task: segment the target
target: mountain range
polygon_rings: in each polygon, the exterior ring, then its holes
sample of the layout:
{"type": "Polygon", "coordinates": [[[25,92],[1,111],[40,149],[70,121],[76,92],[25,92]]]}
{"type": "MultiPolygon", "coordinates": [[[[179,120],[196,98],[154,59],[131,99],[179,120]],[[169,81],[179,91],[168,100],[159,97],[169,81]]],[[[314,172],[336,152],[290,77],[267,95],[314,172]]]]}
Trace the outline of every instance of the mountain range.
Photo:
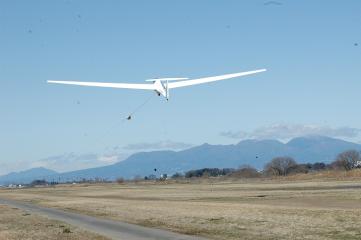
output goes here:
{"type": "Polygon", "coordinates": [[[35,179],[41,179],[46,177],[47,176],[52,176],[58,174],[57,172],[52,170],[41,167],[37,168],[33,168],[25,171],[17,172],[13,172],[3,176],[0,176],[0,184],[21,183],[29,183],[35,179]]]}
{"type": "Polygon", "coordinates": [[[39,168],[17,173],[13,173],[0,177],[0,184],[15,183],[27,183],[35,179],[41,178],[50,181],[65,181],[78,180],[83,178],[90,179],[99,178],[113,180],[119,177],[128,178],[132,178],[136,176],[146,176],[152,174],[158,175],[162,173],[172,174],[176,172],[184,172],[193,169],[206,168],[236,168],[242,165],[247,164],[259,169],[263,168],[265,164],[275,157],[282,156],[288,156],[292,157],[299,163],[329,162],[333,161],[338,154],[343,151],[352,149],[361,151],[361,145],[343,140],[321,136],[311,136],[295,138],[286,143],[275,140],[243,140],[237,144],[227,145],[213,145],[205,144],[180,151],[161,151],[143,152],[135,153],[125,160],[108,166],[87,169],[63,173],[58,173],[43,168],[39,168]]]}

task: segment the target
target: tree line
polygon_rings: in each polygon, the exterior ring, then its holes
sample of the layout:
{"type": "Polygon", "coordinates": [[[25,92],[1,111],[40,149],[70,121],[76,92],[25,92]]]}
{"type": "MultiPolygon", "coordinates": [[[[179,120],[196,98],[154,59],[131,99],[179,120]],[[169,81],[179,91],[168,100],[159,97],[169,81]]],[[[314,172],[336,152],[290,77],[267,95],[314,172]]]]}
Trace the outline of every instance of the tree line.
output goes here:
{"type": "MultiPolygon", "coordinates": [[[[259,170],[249,165],[245,165],[241,166],[237,169],[231,168],[205,168],[188,171],[184,173],[176,173],[171,176],[172,179],[187,178],[214,177],[225,176],[247,178],[253,178],[267,176],[286,176],[291,174],[317,172],[327,170],[338,170],[349,171],[356,168],[361,168],[361,153],[355,150],[350,150],[338,154],[334,161],[330,163],[317,162],[315,163],[297,163],[295,159],[287,156],[274,158],[264,166],[263,170],[259,170]]],[[[99,183],[110,182],[109,180],[98,178],[93,179],[83,179],[79,181],[71,180],[66,183],[99,183]]],[[[159,178],[155,175],[151,175],[145,177],[137,176],[132,181],[153,180],[165,180],[169,177],[166,175],[159,178]]],[[[48,182],[45,180],[35,180],[28,186],[53,185],[59,184],[59,182],[48,182]]],[[[128,181],[119,176],[115,181],[121,184],[128,181]]]]}
{"type": "Polygon", "coordinates": [[[218,169],[220,168],[206,168],[188,171],[183,174],[181,173],[175,173],[172,177],[173,179],[182,178],[209,177],[228,176],[248,178],[266,176],[286,176],[292,174],[316,172],[326,170],[338,170],[349,171],[356,168],[361,168],[361,153],[355,150],[348,150],[337,155],[334,161],[330,163],[319,162],[313,163],[297,163],[295,159],[287,156],[274,158],[264,166],[264,168],[260,171],[249,165],[240,166],[238,169],[228,168],[218,169]]]}

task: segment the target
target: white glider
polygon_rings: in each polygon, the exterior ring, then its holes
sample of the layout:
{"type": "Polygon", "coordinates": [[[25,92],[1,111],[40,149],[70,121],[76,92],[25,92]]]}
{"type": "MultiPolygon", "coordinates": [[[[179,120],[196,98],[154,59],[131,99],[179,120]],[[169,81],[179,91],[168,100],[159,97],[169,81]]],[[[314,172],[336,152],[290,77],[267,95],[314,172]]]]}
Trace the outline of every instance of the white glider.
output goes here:
{"type": "Polygon", "coordinates": [[[153,83],[143,84],[119,83],[90,82],[68,81],[61,81],[49,80],[46,82],[51,83],[63,84],[84,86],[102,87],[117,88],[134,89],[151,90],[156,92],[160,97],[160,95],[164,96],[168,101],[169,97],[169,90],[173,88],[185,87],[188,86],[206,83],[223,80],[244,76],[258,73],[266,71],[266,69],[260,69],[258,70],[236,73],[217,76],[201,78],[188,80],[188,78],[163,78],[149,79],[145,81],[153,83]]]}

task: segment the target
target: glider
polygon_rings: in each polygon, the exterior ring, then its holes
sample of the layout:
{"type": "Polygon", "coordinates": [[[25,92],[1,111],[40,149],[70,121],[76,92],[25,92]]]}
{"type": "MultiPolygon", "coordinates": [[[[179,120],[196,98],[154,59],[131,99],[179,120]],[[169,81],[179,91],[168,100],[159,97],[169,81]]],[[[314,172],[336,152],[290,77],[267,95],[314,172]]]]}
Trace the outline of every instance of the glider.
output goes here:
{"type": "Polygon", "coordinates": [[[250,75],[266,71],[266,69],[261,69],[257,70],[230,74],[208,77],[194,79],[184,78],[159,78],[149,79],[145,82],[152,82],[144,84],[122,83],[115,83],[93,82],[65,81],[49,80],[46,82],[50,83],[63,84],[85,86],[100,87],[117,88],[132,89],[151,90],[157,92],[158,96],[163,95],[168,101],[169,97],[169,93],[170,89],[200,84],[218,81],[223,80],[250,75]]]}

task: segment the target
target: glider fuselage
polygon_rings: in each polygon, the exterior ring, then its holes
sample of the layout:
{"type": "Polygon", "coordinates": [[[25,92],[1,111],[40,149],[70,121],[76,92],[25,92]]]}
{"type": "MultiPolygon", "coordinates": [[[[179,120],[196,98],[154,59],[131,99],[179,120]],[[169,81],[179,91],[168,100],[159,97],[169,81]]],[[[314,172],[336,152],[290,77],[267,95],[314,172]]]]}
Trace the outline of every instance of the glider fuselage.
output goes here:
{"type": "Polygon", "coordinates": [[[160,95],[164,96],[168,101],[169,99],[169,94],[168,81],[155,80],[153,84],[154,84],[155,89],[156,93],[160,96],[160,95]]]}

